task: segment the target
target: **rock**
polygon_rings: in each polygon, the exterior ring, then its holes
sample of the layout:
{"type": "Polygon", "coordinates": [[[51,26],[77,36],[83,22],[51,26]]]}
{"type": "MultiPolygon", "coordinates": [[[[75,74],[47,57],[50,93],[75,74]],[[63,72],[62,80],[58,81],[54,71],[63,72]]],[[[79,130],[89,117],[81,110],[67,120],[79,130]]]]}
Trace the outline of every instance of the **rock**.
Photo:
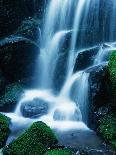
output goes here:
{"type": "Polygon", "coordinates": [[[10,127],[9,129],[10,119],[4,115],[0,113],[0,149],[5,145],[8,137],[10,133],[10,127]]]}
{"type": "Polygon", "coordinates": [[[33,123],[29,129],[28,129],[20,136],[14,141],[8,145],[9,146],[4,147],[3,152],[4,155],[6,154],[13,155],[13,154],[32,155],[36,154],[41,155],[45,154],[45,153],[50,146],[57,144],[57,139],[55,135],[52,131],[47,125],[42,122],[36,122],[34,123],[33,123]]]}
{"type": "Polygon", "coordinates": [[[23,87],[20,83],[16,82],[18,83],[9,84],[9,85],[5,87],[5,89],[2,94],[0,98],[0,111],[5,112],[9,112],[14,111],[15,108],[17,103],[21,97],[24,92],[24,88],[23,87]]]}
{"type": "Polygon", "coordinates": [[[0,96],[5,87],[8,83],[8,82],[4,76],[3,75],[2,71],[0,71],[0,96]]]}
{"type": "Polygon", "coordinates": [[[92,65],[95,57],[97,53],[99,50],[99,46],[98,46],[88,49],[85,50],[80,52],[77,56],[76,61],[74,68],[74,72],[84,69],[92,65]]]}
{"type": "Polygon", "coordinates": [[[72,112],[67,110],[69,109],[63,111],[62,109],[56,109],[54,113],[53,118],[55,121],[64,121],[68,119],[72,120],[73,121],[80,121],[82,118],[80,110],[76,109],[74,109],[76,110],[71,113],[72,112]]]}
{"type": "Polygon", "coordinates": [[[7,36],[13,33],[18,27],[24,19],[30,16],[33,16],[35,14],[34,5],[34,1],[30,0],[18,0],[14,2],[9,1],[11,0],[6,1],[2,0],[0,2],[0,38],[6,37],[7,36]]]}
{"type": "Polygon", "coordinates": [[[39,19],[35,19],[30,17],[27,19],[26,19],[23,21],[22,22],[20,26],[19,28],[18,26],[17,32],[16,30],[15,34],[24,36],[25,37],[32,40],[37,41],[38,38],[40,38],[41,33],[39,28],[40,24],[40,23],[39,19]]]}
{"type": "Polygon", "coordinates": [[[42,117],[40,116],[44,115],[48,113],[48,107],[49,109],[48,103],[41,99],[36,98],[30,101],[23,102],[21,106],[21,110],[22,114],[24,117],[35,118],[42,117]]]}
{"type": "Polygon", "coordinates": [[[14,35],[16,36],[11,36],[2,40],[1,39],[0,46],[0,67],[2,71],[4,76],[11,82],[18,81],[16,80],[22,79],[28,77],[28,78],[32,76],[33,74],[33,67],[34,69],[36,59],[39,52],[38,53],[39,49],[38,46],[33,42],[28,39],[25,38],[21,36],[18,36],[14,35]]]}
{"type": "Polygon", "coordinates": [[[110,93],[111,95],[110,89],[108,75],[107,69],[107,65],[100,65],[95,67],[94,67],[87,70],[90,74],[89,79],[89,108],[88,106],[89,111],[89,115],[88,120],[89,120],[88,124],[90,128],[95,129],[97,128],[98,123],[97,112],[99,108],[105,106],[110,102],[111,97],[110,93]]]}

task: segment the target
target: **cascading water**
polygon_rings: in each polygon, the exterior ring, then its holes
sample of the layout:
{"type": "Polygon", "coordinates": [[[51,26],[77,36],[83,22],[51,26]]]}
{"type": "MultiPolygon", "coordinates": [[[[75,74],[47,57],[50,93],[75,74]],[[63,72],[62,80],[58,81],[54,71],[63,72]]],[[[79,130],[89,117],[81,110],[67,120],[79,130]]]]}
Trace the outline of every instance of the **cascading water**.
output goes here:
{"type": "MultiPolygon", "coordinates": [[[[50,0],[47,8],[41,37],[41,44],[39,57],[37,67],[40,71],[38,77],[39,81],[37,84],[39,89],[35,90],[30,90],[26,91],[24,95],[18,104],[14,113],[15,114],[5,114],[12,118],[13,121],[19,120],[23,125],[28,123],[32,123],[34,121],[41,120],[45,122],[49,125],[56,128],[63,128],[67,129],[72,128],[77,128],[88,129],[86,125],[83,122],[87,123],[87,114],[88,108],[87,110],[88,100],[88,91],[89,81],[88,83],[89,74],[84,70],[79,71],[73,74],[74,65],[76,60],[75,56],[81,51],[77,47],[78,37],[81,45],[85,41],[84,38],[86,34],[83,30],[79,36],[79,30],[85,26],[89,25],[90,26],[93,22],[93,18],[98,19],[99,15],[99,8],[100,0],[50,0]],[[56,67],[60,58],[59,56],[62,52],[62,48],[64,43],[64,41],[69,33],[71,34],[71,38],[69,41],[69,46],[67,50],[68,54],[68,61],[64,64],[67,65],[66,70],[66,75],[64,85],[62,85],[61,91],[56,94],[53,85],[54,85],[53,80],[56,67]],[[33,101],[36,97],[48,103],[49,107],[48,113],[38,118],[33,119],[31,118],[23,118],[21,111],[21,106],[24,102],[33,101]],[[75,101],[71,95],[71,90],[76,81],[77,87],[75,95],[75,101]],[[95,8],[95,13],[90,20],[90,25],[88,21],[91,7],[95,8]]],[[[90,67],[96,66],[103,62],[104,54],[105,50],[102,45],[101,45],[99,50],[93,63],[90,67]]],[[[99,24],[95,22],[94,26],[98,31],[99,24]]],[[[113,17],[114,19],[114,12],[113,17]]]]}

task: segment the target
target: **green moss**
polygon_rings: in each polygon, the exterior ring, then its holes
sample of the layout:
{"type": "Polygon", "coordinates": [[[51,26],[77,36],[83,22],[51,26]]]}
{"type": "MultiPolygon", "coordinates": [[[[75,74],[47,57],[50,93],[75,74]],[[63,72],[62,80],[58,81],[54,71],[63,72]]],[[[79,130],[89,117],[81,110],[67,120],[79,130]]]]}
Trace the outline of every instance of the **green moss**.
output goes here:
{"type": "Polygon", "coordinates": [[[44,154],[47,155],[73,155],[73,154],[71,151],[64,149],[65,150],[61,149],[57,150],[59,149],[55,149],[53,150],[48,151],[44,154]]]}
{"type": "Polygon", "coordinates": [[[99,132],[101,133],[105,140],[112,144],[115,148],[116,146],[116,118],[113,116],[107,115],[109,116],[106,116],[100,120],[99,132]]]}
{"type": "Polygon", "coordinates": [[[42,122],[35,122],[37,123],[33,123],[31,127],[27,130],[18,138],[10,144],[3,149],[3,154],[6,155],[42,155],[46,152],[47,148],[57,143],[57,140],[54,134],[50,128],[45,124],[42,122]]]}
{"type": "Polygon", "coordinates": [[[110,80],[111,80],[114,92],[115,94],[116,92],[116,51],[113,51],[110,57],[109,64],[108,63],[108,68],[110,76],[110,80]]]}
{"type": "Polygon", "coordinates": [[[5,144],[10,132],[9,125],[10,120],[8,119],[9,118],[4,115],[0,114],[0,148],[2,148],[5,144]]]}

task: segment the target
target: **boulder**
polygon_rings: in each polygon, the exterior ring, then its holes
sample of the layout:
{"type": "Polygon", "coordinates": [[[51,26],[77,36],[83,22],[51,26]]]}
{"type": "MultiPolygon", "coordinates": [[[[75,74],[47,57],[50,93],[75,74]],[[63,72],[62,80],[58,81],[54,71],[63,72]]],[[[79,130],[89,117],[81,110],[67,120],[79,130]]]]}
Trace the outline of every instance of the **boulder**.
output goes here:
{"type": "Polygon", "coordinates": [[[76,72],[80,70],[81,70],[85,69],[93,64],[94,60],[96,55],[99,50],[99,46],[94,47],[89,49],[87,49],[78,53],[75,63],[74,68],[74,70],[72,71],[76,72]]]}
{"type": "Polygon", "coordinates": [[[89,109],[88,123],[89,127],[93,129],[96,129],[98,124],[98,117],[97,113],[99,108],[105,106],[110,102],[111,96],[109,79],[108,78],[107,65],[98,65],[100,66],[96,66],[89,69],[86,71],[90,74],[89,79],[89,104],[88,111],[89,109]]]}
{"type": "Polygon", "coordinates": [[[30,101],[26,101],[22,103],[21,108],[21,112],[24,117],[35,118],[37,118],[48,113],[48,109],[49,107],[47,102],[41,99],[37,98],[34,99],[30,101]]]}
{"type": "Polygon", "coordinates": [[[68,111],[68,108],[66,112],[66,110],[63,111],[62,109],[56,109],[54,113],[53,118],[55,121],[63,121],[68,120],[77,121],[81,121],[82,119],[81,113],[79,109],[77,109],[73,112],[71,114],[71,111],[68,111]]]}
{"type": "Polygon", "coordinates": [[[5,112],[10,112],[14,111],[14,110],[16,106],[16,105],[20,99],[23,93],[24,93],[24,89],[22,85],[21,84],[17,82],[18,83],[9,84],[9,85],[5,87],[4,91],[3,91],[1,96],[0,97],[0,111],[5,112]]]}
{"type": "Polygon", "coordinates": [[[4,147],[3,152],[4,155],[44,155],[48,148],[53,146],[54,145],[58,142],[56,137],[52,130],[47,125],[42,122],[36,122],[32,124],[30,128],[29,128],[21,135],[14,141],[9,144],[9,145],[4,147]]]}
{"type": "Polygon", "coordinates": [[[37,56],[39,53],[39,49],[37,45],[33,42],[26,38],[21,36],[19,36],[13,35],[15,36],[11,36],[2,40],[1,39],[0,46],[0,67],[2,71],[4,76],[11,82],[18,81],[16,80],[22,79],[27,77],[31,77],[33,74],[33,68],[35,67],[35,63],[37,56]]]}

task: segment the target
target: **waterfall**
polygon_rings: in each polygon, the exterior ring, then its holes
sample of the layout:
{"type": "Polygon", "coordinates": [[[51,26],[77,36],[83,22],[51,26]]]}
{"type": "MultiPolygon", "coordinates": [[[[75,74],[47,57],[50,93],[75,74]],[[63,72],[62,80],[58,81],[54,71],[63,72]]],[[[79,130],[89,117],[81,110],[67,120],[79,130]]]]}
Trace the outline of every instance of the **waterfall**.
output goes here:
{"type": "MultiPolygon", "coordinates": [[[[106,50],[114,48],[113,42],[111,43],[106,43],[107,49],[104,47],[103,43],[106,38],[107,33],[111,41],[114,41],[114,35],[112,31],[112,24],[114,32],[116,25],[115,17],[116,13],[115,9],[116,7],[116,3],[113,7],[112,13],[110,17],[110,23],[107,27],[111,30],[106,32],[106,19],[100,22],[101,16],[100,8],[101,2],[100,0],[49,0],[47,7],[45,11],[46,12],[43,21],[43,27],[41,31],[40,52],[38,56],[38,61],[36,65],[36,69],[39,70],[39,74],[37,76],[39,80],[37,84],[38,89],[34,90],[27,90],[22,98],[18,104],[14,113],[14,115],[24,121],[24,120],[24,118],[21,112],[21,105],[25,102],[32,101],[37,98],[48,103],[48,113],[42,116],[35,119],[29,118],[25,120],[31,122],[39,120],[43,121],[50,125],[51,127],[60,128],[61,126],[65,128],[73,128],[88,129],[86,125],[87,125],[88,102],[89,73],[86,73],[86,69],[73,73],[74,66],[76,61],[76,56],[81,52],[80,48],[82,49],[93,44],[93,46],[98,46],[98,37],[99,39],[99,49],[96,54],[95,58],[93,62],[89,67],[93,67],[98,65],[104,62],[104,57],[107,53],[106,50]],[[63,85],[61,85],[61,90],[56,93],[54,89],[54,77],[56,67],[59,63],[60,55],[64,52],[63,49],[64,49],[67,56],[67,62],[63,62],[62,66],[66,64],[66,72],[65,81],[63,85]],[[73,100],[72,93],[72,89],[76,84],[76,90],[74,94],[75,96],[73,100]],[[68,38],[68,43],[66,49],[64,43],[70,33],[70,38],[68,38]]],[[[12,118],[13,120],[13,114],[8,114],[12,118]]],[[[62,76],[61,74],[57,76],[62,76]]]]}

